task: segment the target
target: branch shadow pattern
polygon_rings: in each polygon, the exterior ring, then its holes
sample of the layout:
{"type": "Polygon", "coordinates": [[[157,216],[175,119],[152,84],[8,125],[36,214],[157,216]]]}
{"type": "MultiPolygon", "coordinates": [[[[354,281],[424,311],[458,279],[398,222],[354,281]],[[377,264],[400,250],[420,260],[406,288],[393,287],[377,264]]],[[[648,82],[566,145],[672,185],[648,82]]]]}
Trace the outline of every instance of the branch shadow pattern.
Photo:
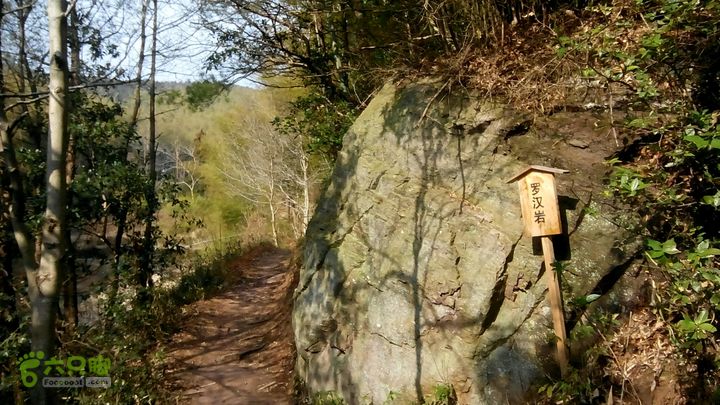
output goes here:
{"type": "MultiPolygon", "coordinates": [[[[537,156],[518,157],[511,149],[527,135],[527,117],[470,96],[437,92],[441,85],[429,81],[402,86],[387,85],[361,115],[346,136],[332,176],[307,231],[304,262],[294,300],[293,324],[298,355],[296,370],[312,392],[337,391],[350,403],[382,403],[391,392],[400,393],[401,400],[422,401],[429,389],[438,384],[453,384],[463,403],[521,402],[531,384],[544,374],[554,372],[549,358],[553,345],[547,334],[552,330],[542,277],[541,259],[534,256],[531,239],[523,236],[515,188],[504,182],[531,161],[538,165],[537,156]]],[[[597,221],[596,227],[607,233],[618,231],[606,221],[597,221]]],[[[580,255],[589,264],[607,268],[607,263],[580,255]]],[[[572,243],[589,236],[580,230],[572,236],[572,243]]]]}

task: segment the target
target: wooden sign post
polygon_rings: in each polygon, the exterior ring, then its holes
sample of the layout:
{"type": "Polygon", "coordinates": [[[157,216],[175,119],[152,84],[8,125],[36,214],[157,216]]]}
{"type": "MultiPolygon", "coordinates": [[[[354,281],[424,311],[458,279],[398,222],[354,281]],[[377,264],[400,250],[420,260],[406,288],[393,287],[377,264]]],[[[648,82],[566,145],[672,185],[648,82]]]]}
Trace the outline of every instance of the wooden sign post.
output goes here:
{"type": "Polygon", "coordinates": [[[554,268],[555,257],[553,245],[549,235],[562,234],[562,228],[554,175],[560,173],[569,173],[565,170],[542,166],[532,165],[508,181],[508,183],[518,181],[522,214],[526,232],[533,237],[540,237],[541,241],[548,284],[550,301],[557,348],[557,360],[563,377],[567,374],[568,359],[567,339],[561,291],[557,273],[554,268]]]}

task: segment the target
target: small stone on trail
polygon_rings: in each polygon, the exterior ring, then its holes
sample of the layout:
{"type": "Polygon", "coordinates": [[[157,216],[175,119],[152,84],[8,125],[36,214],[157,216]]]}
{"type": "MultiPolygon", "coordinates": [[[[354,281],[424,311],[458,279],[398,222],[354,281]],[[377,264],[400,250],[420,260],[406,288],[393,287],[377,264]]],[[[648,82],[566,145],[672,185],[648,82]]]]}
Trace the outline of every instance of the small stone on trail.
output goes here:
{"type": "Polygon", "coordinates": [[[575,147],[582,149],[585,149],[589,147],[589,144],[586,142],[580,140],[574,139],[568,142],[569,145],[575,147]]]}

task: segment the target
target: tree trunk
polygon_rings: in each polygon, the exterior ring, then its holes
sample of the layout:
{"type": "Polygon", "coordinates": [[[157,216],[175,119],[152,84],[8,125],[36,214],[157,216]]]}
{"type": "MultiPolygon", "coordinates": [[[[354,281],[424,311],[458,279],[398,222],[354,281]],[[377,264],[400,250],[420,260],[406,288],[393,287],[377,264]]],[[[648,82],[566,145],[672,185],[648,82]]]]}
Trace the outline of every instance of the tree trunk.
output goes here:
{"type": "MultiPolygon", "coordinates": [[[[114,305],[119,289],[120,284],[122,252],[122,243],[126,228],[128,210],[127,201],[131,196],[125,192],[123,200],[125,204],[121,208],[116,220],[117,224],[117,231],[114,240],[114,266],[109,297],[110,306],[114,305]]],[[[146,23],[148,0],[142,0],[140,20],[140,49],[138,59],[137,72],[135,80],[134,103],[130,123],[132,127],[136,127],[141,103],[142,75],[144,64],[146,35],[146,31],[145,27],[146,23]]],[[[129,152],[129,143],[125,144],[126,156],[129,152]]]]}
{"type": "Polygon", "coordinates": [[[139,112],[141,104],[142,73],[144,62],[145,52],[146,32],[145,28],[148,4],[148,0],[142,0],[140,31],[140,51],[138,57],[138,69],[135,80],[136,84],[134,96],[134,104],[131,116],[131,123],[133,126],[137,124],[139,112]]]}
{"type": "MultiPolygon", "coordinates": [[[[7,118],[4,109],[4,102],[0,97],[0,139],[6,166],[6,172],[9,179],[10,208],[8,212],[15,239],[21,254],[23,267],[27,276],[30,299],[32,300],[37,293],[37,287],[35,273],[37,269],[37,262],[35,258],[35,243],[31,233],[24,222],[25,210],[25,198],[23,185],[11,136],[12,130],[12,124],[7,122],[7,118]]],[[[0,73],[0,86],[2,88],[3,77],[0,73]]],[[[3,68],[0,57],[0,72],[3,68]]]]}
{"type": "MultiPolygon", "coordinates": [[[[65,264],[66,276],[63,282],[63,303],[65,320],[67,324],[67,332],[73,333],[78,323],[77,275],[75,261],[75,252],[74,247],[71,241],[71,227],[69,222],[63,233],[64,241],[66,248],[65,264]]],[[[70,11],[70,26],[68,32],[68,43],[71,53],[70,52],[71,69],[69,72],[69,82],[72,86],[80,84],[80,50],[81,46],[79,38],[79,25],[77,10],[77,4],[75,4],[70,11]]],[[[68,140],[66,168],[66,181],[68,192],[67,199],[69,204],[72,204],[72,198],[70,186],[73,180],[75,172],[75,140],[73,134],[68,134],[68,140]]]]}
{"type": "MultiPolygon", "coordinates": [[[[4,99],[0,96],[0,144],[6,167],[5,173],[8,177],[10,205],[8,215],[13,229],[14,237],[21,255],[23,268],[26,274],[28,282],[28,292],[31,302],[37,295],[37,285],[36,281],[37,262],[35,258],[35,242],[30,231],[24,222],[25,210],[25,197],[23,185],[12,139],[13,123],[9,123],[4,109],[4,99]]],[[[2,58],[0,58],[0,89],[4,88],[4,79],[2,58]]],[[[2,39],[0,35],[0,50],[2,50],[2,39]]]]}
{"type": "MultiPolygon", "coordinates": [[[[17,29],[18,41],[18,64],[20,74],[19,81],[19,90],[22,94],[26,92],[26,81],[31,93],[37,93],[38,89],[36,81],[29,63],[27,52],[26,23],[35,5],[34,1],[16,0],[18,25],[17,29]]],[[[35,148],[41,149],[43,141],[43,131],[41,127],[43,124],[40,115],[43,110],[41,102],[38,97],[34,102],[34,111],[30,110],[27,104],[22,104],[21,109],[29,118],[26,127],[27,132],[35,148]]]]}
{"type": "MultiPolygon", "coordinates": [[[[67,55],[67,25],[66,14],[67,4],[65,0],[47,0],[48,23],[50,64],[48,114],[49,129],[47,155],[46,200],[42,237],[42,247],[37,275],[38,293],[32,303],[31,336],[31,344],[34,352],[42,351],[48,359],[54,352],[55,341],[54,330],[60,283],[63,273],[62,267],[65,250],[63,234],[66,226],[66,183],[67,115],[66,101],[68,76],[67,55]]],[[[31,399],[34,404],[45,404],[51,402],[50,393],[39,384],[32,389],[31,399]]]]}
{"type": "Polygon", "coordinates": [[[274,203],[274,194],[275,190],[274,179],[274,162],[272,157],[270,160],[270,171],[269,188],[268,203],[270,211],[273,242],[275,246],[278,246],[278,237],[276,219],[276,211],[274,203]]]}
{"type": "Polygon", "coordinates": [[[148,184],[145,197],[147,205],[147,210],[145,219],[144,242],[144,248],[138,282],[141,293],[139,297],[141,302],[145,301],[147,297],[148,289],[152,287],[153,260],[155,244],[154,233],[154,217],[157,210],[157,199],[155,189],[155,184],[157,179],[156,166],[156,131],[155,100],[156,84],[155,80],[156,72],[157,40],[158,29],[157,28],[157,0],[153,0],[153,16],[151,50],[151,61],[149,83],[149,130],[147,147],[146,152],[146,172],[148,176],[148,184]]]}
{"type": "Polygon", "coordinates": [[[66,0],[48,0],[48,7],[50,64],[48,114],[49,130],[47,154],[46,201],[42,238],[42,248],[38,272],[38,289],[39,295],[33,305],[33,338],[32,345],[34,350],[43,350],[47,353],[51,353],[53,348],[54,307],[57,303],[60,277],[62,273],[61,264],[64,250],[62,234],[66,226],[66,181],[67,119],[66,97],[68,77],[67,70],[67,23],[65,13],[67,6],[66,0]]]}
{"type": "Polygon", "coordinates": [[[302,178],[303,202],[302,213],[303,217],[302,226],[302,236],[304,236],[310,219],[310,200],[309,191],[310,183],[309,185],[308,166],[309,162],[307,156],[304,151],[301,151],[301,164],[302,178]]]}

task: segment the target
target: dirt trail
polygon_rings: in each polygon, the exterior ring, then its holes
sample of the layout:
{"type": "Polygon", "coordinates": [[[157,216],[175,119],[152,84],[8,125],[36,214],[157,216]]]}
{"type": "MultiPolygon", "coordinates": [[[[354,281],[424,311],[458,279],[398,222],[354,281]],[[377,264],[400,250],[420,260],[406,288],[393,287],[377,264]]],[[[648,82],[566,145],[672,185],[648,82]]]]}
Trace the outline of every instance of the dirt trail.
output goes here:
{"type": "Polygon", "coordinates": [[[289,252],[271,248],[258,248],[249,252],[231,264],[235,278],[229,290],[211,299],[195,303],[190,306],[190,313],[182,332],[174,337],[168,356],[172,366],[171,375],[182,392],[172,402],[187,404],[291,404],[293,351],[290,305],[293,283],[293,275],[288,266],[289,252]]]}

